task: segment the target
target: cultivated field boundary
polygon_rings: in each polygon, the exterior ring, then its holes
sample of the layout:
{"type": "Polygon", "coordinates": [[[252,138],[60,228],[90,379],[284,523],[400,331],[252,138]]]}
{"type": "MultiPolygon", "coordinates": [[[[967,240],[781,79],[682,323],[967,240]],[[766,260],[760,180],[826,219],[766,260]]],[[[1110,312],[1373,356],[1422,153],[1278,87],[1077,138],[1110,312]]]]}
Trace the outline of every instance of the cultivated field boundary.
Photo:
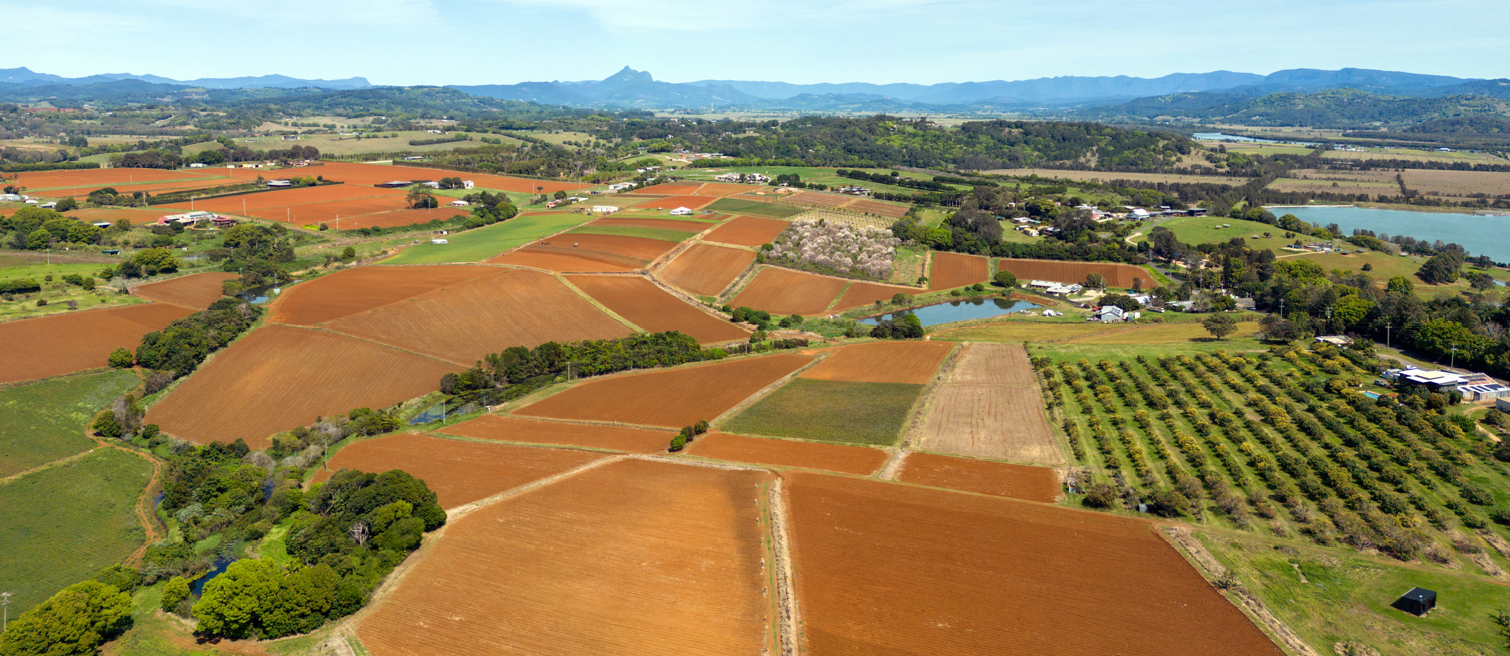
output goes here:
{"type": "Polygon", "coordinates": [[[812,356],[810,362],[804,365],[757,391],[719,415],[709,421],[710,429],[717,428],[722,432],[721,426],[733,417],[746,410],[751,406],[792,381],[806,371],[829,357],[833,351],[825,351],[812,356]]]}
{"type": "Polygon", "coordinates": [[[914,440],[918,432],[926,422],[933,409],[933,403],[940,388],[947,383],[958,363],[960,356],[971,342],[960,342],[945,357],[911,409],[908,421],[901,433],[894,447],[904,450],[915,448],[914,440]]]}
{"type": "MultiPolygon", "coordinates": [[[[1288,651],[1298,656],[1322,656],[1271,612],[1263,602],[1245,588],[1237,587],[1223,594],[1267,635],[1288,651]]],[[[1216,559],[1195,536],[1192,528],[1184,526],[1161,525],[1159,532],[1169,545],[1209,582],[1219,579],[1227,573],[1227,568],[1216,559]]]]}

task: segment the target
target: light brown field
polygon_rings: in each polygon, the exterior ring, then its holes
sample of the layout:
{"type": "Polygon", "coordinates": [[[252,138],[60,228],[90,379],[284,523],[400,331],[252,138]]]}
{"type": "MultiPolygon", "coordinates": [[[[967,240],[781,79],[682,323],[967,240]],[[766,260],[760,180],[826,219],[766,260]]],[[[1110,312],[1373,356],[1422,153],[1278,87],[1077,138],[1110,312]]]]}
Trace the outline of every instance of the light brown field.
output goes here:
{"type": "Polygon", "coordinates": [[[683,232],[698,233],[715,226],[717,224],[701,221],[609,216],[594,221],[588,225],[607,227],[632,227],[674,230],[683,232]]]}
{"type": "Polygon", "coordinates": [[[515,346],[532,347],[549,341],[564,342],[625,337],[633,330],[609,316],[551,275],[529,270],[507,270],[498,275],[482,277],[329,323],[327,329],[461,364],[470,364],[488,355],[515,346]]]}
{"type": "Polygon", "coordinates": [[[791,224],[788,222],[779,220],[745,216],[738,216],[703,237],[704,241],[745,246],[758,246],[770,242],[791,224]]]}
{"type": "Polygon", "coordinates": [[[1084,284],[1089,273],[1100,273],[1108,287],[1121,288],[1131,288],[1134,278],[1140,278],[1147,287],[1153,278],[1149,272],[1141,267],[1117,263],[1021,259],[1002,258],[997,260],[997,271],[1011,271],[1023,285],[1030,280],[1043,280],[1063,283],[1084,284]]]}
{"type": "Polygon", "coordinates": [[[212,303],[222,297],[222,282],[239,278],[239,274],[223,272],[211,272],[183,276],[163,281],[138,286],[131,289],[133,295],[152,300],[205,310],[212,303]]]}
{"type": "Polygon", "coordinates": [[[1091,180],[1101,182],[1116,180],[1127,180],[1147,182],[1223,184],[1231,186],[1245,184],[1249,179],[1220,176],[1210,176],[1149,173],[1082,171],[1051,169],[1000,169],[985,171],[984,173],[1023,177],[1035,175],[1042,177],[1078,181],[1091,180]]]}
{"type": "Polygon", "coordinates": [[[648,209],[671,210],[683,207],[690,209],[697,209],[715,201],[716,197],[694,196],[673,196],[655,199],[636,204],[637,209],[648,209]]]}
{"type": "Polygon", "coordinates": [[[770,603],[758,499],[771,476],[763,471],[735,471],[633,460],[608,464],[476,511],[446,526],[445,533],[357,626],[357,635],[373,656],[424,654],[611,654],[629,656],[761,654],[770,648],[770,603]]]}
{"type": "Polygon", "coordinates": [[[915,288],[885,285],[867,282],[855,282],[850,285],[833,308],[833,312],[840,312],[859,307],[873,304],[877,301],[890,301],[897,293],[910,294],[916,294],[925,291],[915,288]]]}
{"type": "Polygon", "coordinates": [[[904,482],[1053,504],[1060,493],[1060,481],[1054,469],[915,452],[907,455],[897,478],[904,482]]]}
{"type": "Polygon", "coordinates": [[[634,190],[627,193],[637,195],[649,195],[670,196],[687,195],[696,193],[702,185],[696,184],[661,184],[634,190]]]}
{"type": "Polygon", "coordinates": [[[579,276],[567,276],[567,280],[610,310],[648,332],[680,331],[705,344],[718,343],[748,339],[749,333],[731,322],[721,319],[690,305],[655,285],[647,279],[637,276],[579,276]]]}
{"type": "Polygon", "coordinates": [[[753,437],[720,433],[709,433],[696,438],[685,452],[692,455],[722,460],[785,467],[809,468],[865,476],[873,473],[886,463],[888,452],[866,447],[753,437]]]}
{"type": "Polygon", "coordinates": [[[724,197],[740,194],[751,189],[753,185],[730,183],[718,183],[714,182],[704,184],[696,191],[696,195],[724,197]]]}
{"type": "Polygon", "coordinates": [[[284,189],[182,203],[171,204],[166,206],[182,210],[190,209],[228,214],[245,215],[257,210],[271,210],[275,213],[283,213],[283,209],[313,204],[374,198],[396,198],[401,202],[406,192],[401,189],[383,189],[354,185],[329,185],[324,186],[284,189]]]}
{"type": "Polygon", "coordinates": [[[134,352],[145,334],[165,328],[173,321],[193,313],[192,308],[160,303],[149,303],[122,307],[67,313],[0,323],[0,384],[45,378],[106,366],[108,355],[118,347],[134,352]]]}
{"type": "Polygon", "coordinates": [[[765,267],[730,301],[730,305],[767,311],[774,315],[785,315],[796,314],[809,316],[822,314],[846,284],[845,280],[777,267],[765,267]]]}
{"type": "Polygon", "coordinates": [[[620,375],[586,382],[515,411],[516,415],[588,421],[596,421],[679,428],[704,420],[712,420],[755,393],[808,363],[811,358],[793,354],[778,354],[658,371],[620,375]]]}
{"type": "Polygon", "coordinates": [[[972,344],[965,346],[945,384],[938,388],[917,442],[919,448],[924,450],[1055,466],[1064,464],[1065,460],[1046,421],[1039,389],[1025,352],[1020,345],[972,344]]]}
{"type": "Polygon", "coordinates": [[[23,172],[8,176],[32,191],[38,191],[71,187],[90,187],[94,189],[116,185],[127,186],[137,183],[172,181],[201,180],[219,176],[203,175],[191,172],[156,169],[122,168],[102,169],[104,168],[37,172],[23,172]]]}
{"type": "Polygon", "coordinates": [[[475,419],[440,429],[447,434],[483,439],[531,444],[552,444],[631,453],[650,454],[665,451],[674,436],[672,432],[603,425],[536,420],[503,415],[484,415],[475,419]]]}
{"type": "Polygon", "coordinates": [[[990,276],[990,260],[984,257],[964,254],[936,251],[933,255],[932,269],[929,278],[929,290],[950,289],[987,281],[990,276]]]}
{"type": "Polygon", "coordinates": [[[370,310],[462,282],[483,277],[503,274],[505,270],[495,267],[461,265],[455,266],[361,267],[341,271],[289,287],[273,304],[267,321],[295,325],[310,326],[370,310]]]}
{"type": "Polygon", "coordinates": [[[622,272],[643,269],[652,261],[676,247],[677,243],[646,238],[580,233],[570,233],[544,239],[508,253],[486,260],[487,263],[536,268],[559,272],[622,272]]]}
{"type": "Polygon", "coordinates": [[[809,379],[869,383],[895,383],[926,384],[937,370],[941,361],[953,348],[953,344],[928,341],[879,341],[841,347],[820,363],[802,373],[799,377],[809,379]]]}
{"type": "Polygon", "coordinates": [[[552,194],[557,191],[572,191],[592,186],[591,183],[563,181],[539,180],[411,166],[355,163],[326,162],[317,166],[268,172],[236,169],[235,172],[261,173],[269,178],[292,176],[322,176],[329,180],[336,180],[355,185],[373,185],[396,180],[416,181],[420,180],[435,181],[445,177],[456,177],[473,181],[478,188],[503,190],[524,193],[539,193],[552,194]]]}
{"type": "Polygon", "coordinates": [[[436,390],[441,376],[464,368],[356,339],[315,330],[265,324],[219,353],[148,411],[146,422],[159,424],[166,433],[201,443],[243,440],[255,450],[268,446],[270,434],[315,422],[319,417],[345,413],[359,407],[383,408],[436,390]]]}
{"type": "Polygon", "coordinates": [[[791,542],[806,655],[856,654],[982,656],[1078,656],[1088,654],[1118,654],[1124,656],[1279,656],[1283,653],[1144,522],[1049,506],[819,474],[787,472],[791,542]]]}
{"type": "Polygon", "coordinates": [[[695,243],[659,269],[656,275],[670,284],[693,293],[706,296],[719,296],[755,260],[755,253],[745,250],[720,247],[707,244],[695,243]]]}
{"type": "MultiPolygon", "coordinates": [[[[431,209],[403,209],[353,216],[342,214],[338,219],[324,221],[331,230],[351,231],[366,228],[386,228],[412,225],[438,219],[443,220],[468,214],[465,210],[447,207],[431,209]]],[[[312,222],[300,222],[308,226],[312,222]]]]}
{"type": "Polygon", "coordinates": [[[399,468],[423,481],[435,492],[442,507],[450,509],[492,496],[509,489],[578,467],[603,456],[594,453],[565,449],[537,448],[439,438],[415,433],[406,433],[355,442],[338,451],[314,477],[314,482],[322,482],[341,469],[354,469],[376,474],[399,468]]]}

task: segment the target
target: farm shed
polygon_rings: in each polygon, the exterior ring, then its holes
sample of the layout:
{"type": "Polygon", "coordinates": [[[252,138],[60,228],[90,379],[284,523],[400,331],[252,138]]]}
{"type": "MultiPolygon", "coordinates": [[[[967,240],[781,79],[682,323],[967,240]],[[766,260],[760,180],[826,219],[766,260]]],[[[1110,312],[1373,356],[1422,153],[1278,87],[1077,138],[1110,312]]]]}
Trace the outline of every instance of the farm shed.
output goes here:
{"type": "Polygon", "coordinates": [[[670,215],[688,215],[692,214],[692,210],[686,207],[679,207],[670,211],[670,215]]]}
{"type": "Polygon", "coordinates": [[[1423,616],[1435,607],[1437,596],[1435,591],[1414,587],[1402,595],[1392,606],[1398,609],[1419,616],[1423,616]]]}
{"type": "Polygon", "coordinates": [[[1510,397],[1510,388],[1497,383],[1460,386],[1459,390],[1463,395],[1464,400],[1472,402],[1510,397]]]}

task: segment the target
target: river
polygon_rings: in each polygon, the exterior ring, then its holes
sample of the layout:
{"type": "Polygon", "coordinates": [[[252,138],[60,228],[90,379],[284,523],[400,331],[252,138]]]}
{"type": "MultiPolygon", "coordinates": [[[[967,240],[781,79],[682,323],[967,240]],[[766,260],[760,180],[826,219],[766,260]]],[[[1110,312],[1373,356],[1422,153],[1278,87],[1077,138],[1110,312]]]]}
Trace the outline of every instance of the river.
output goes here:
{"type": "Polygon", "coordinates": [[[1351,236],[1353,229],[1367,229],[1381,234],[1409,236],[1418,239],[1461,244],[1472,256],[1486,255],[1496,262],[1510,262],[1510,216],[1497,216],[1436,212],[1317,206],[1313,207],[1275,207],[1268,210],[1278,216],[1292,214],[1301,219],[1323,227],[1335,223],[1341,228],[1344,236],[1351,236]]]}

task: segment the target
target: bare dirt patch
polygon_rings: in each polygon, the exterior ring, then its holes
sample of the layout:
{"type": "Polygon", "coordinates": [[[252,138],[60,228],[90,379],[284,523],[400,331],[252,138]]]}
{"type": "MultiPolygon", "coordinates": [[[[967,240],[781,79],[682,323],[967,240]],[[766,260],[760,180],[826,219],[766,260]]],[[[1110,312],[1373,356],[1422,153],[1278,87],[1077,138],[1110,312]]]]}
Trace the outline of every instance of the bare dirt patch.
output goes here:
{"type": "Polygon", "coordinates": [[[537,448],[439,438],[415,433],[407,433],[356,442],[342,449],[332,457],[327,467],[316,472],[314,482],[326,481],[336,470],[349,469],[378,473],[400,468],[425,482],[438,495],[441,506],[450,509],[492,496],[508,489],[576,468],[603,456],[589,452],[561,449],[537,448]]]}
{"type": "Polygon", "coordinates": [[[1057,473],[1053,469],[923,453],[911,453],[901,469],[899,481],[1053,504],[1059,494],[1060,485],[1057,473]]]}
{"type": "Polygon", "coordinates": [[[571,233],[543,239],[520,249],[486,260],[487,263],[537,268],[560,272],[621,272],[643,269],[652,261],[676,247],[677,243],[645,238],[582,233],[571,233]]]}
{"type": "Polygon", "coordinates": [[[1040,392],[1026,354],[1020,345],[972,344],[967,344],[946,381],[935,394],[927,417],[918,434],[918,448],[932,451],[1055,466],[1062,465],[1065,461],[1044,415],[1040,392]]]}
{"type": "Polygon", "coordinates": [[[223,296],[221,282],[238,278],[239,274],[223,272],[211,272],[190,275],[138,286],[131,289],[133,295],[152,300],[200,309],[204,309],[223,296]]]}
{"type": "Polygon", "coordinates": [[[374,656],[406,654],[482,654],[486,653],[659,655],[666,654],[760,654],[773,644],[770,595],[759,504],[772,477],[763,471],[736,471],[626,459],[604,465],[472,512],[448,526],[444,535],[357,627],[358,636],[374,656]]]}
{"type": "Polygon", "coordinates": [[[929,290],[949,289],[986,281],[990,276],[990,261],[986,257],[937,251],[933,253],[932,270],[929,277],[929,290]]]}
{"type": "Polygon", "coordinates": [[[932,378],[940,363],[954,346],[948,343],[927,341],[881,341],[841,347],[831,356],[799,376],[806,379],[875,383],[900,383],[925,384],[932,378]]]}
{"type": "Polygon", "coordinates": [[[731,305],[767,311],[774,315],[785,315],[796,314],[809,316],[823,314],[845,285],[847,281],[789,269],[768,266],[764,268],[730,301],[731,305]]]}
{"type": "Polygon", "coordinates": [[[738,216],[703,237],[704,241],[745,246],[758,246],[770,242],[791,224],[786,221],[745,216],[738,216]]]}
{"type": "Polygon", "coordinates": [[[1152,278],[1150,273],[1142,268],[1133,265],[1112,263],[1021,259],[997,259],[997,271],[1011,271],[1020,281],[1041,280],[1064,283],[1084,284],[1089,273],[1101,273],[1108,287],[1131,288],[1134,278],[1140,278],[1145,288],[1151,287],[1152,278]]]}
{"type": "Polygon", "coordinates": [[[536,420],[502,415],[485,415],[475,419],[440,429],[443,433],[473,438],[533,444],[550,444],[643,454],[659,453],[665,451],[675,433],[617,426],[536,420]]]}
{"type": "Polygon", "coordinates": [[[145,334],[165,328],[173,321],[193,313],[193,309],[172,304],[150,303],[106,309],[67,313],[0,323],[0,384],[50,377],[106,366],[108,355],[118,347],[134,351],[145,334]]]}
{"type": "Polygon", "coordinates": [[[755,260],[755,253],[745,250],[695,243],[659,269],[656,276],[677,287],[703,296],[719,296],[755,260]]]}
{"type": "Polygon", "coordinates": [[[579,276],[567,276],[568,281],[611,310],[648,332],[680,331],[706,344],[748,339],[749,333],[731,322],[719,318],[692,306],[657,286],[653,282],[638,276],[579,276]]]}
{"type": "Polygon", "coordinates": [[[310,326],[370,310],[465,281],[504,273],[500,268],[477,266],[426,266],[386,267],[374,266],[348,269],[289,287],[273,304],[268,321],[293,325],[310,326]]]}
{"type": "Polygon", "coordinates": [[[698,437],[686,451],[688,454],[721,460],[787,467],[809,468],[864,476],[872,474],[886,462],[889,453],[883,450],[864,447],[751,437],[721,433],[711,433],[698,437]]]}

